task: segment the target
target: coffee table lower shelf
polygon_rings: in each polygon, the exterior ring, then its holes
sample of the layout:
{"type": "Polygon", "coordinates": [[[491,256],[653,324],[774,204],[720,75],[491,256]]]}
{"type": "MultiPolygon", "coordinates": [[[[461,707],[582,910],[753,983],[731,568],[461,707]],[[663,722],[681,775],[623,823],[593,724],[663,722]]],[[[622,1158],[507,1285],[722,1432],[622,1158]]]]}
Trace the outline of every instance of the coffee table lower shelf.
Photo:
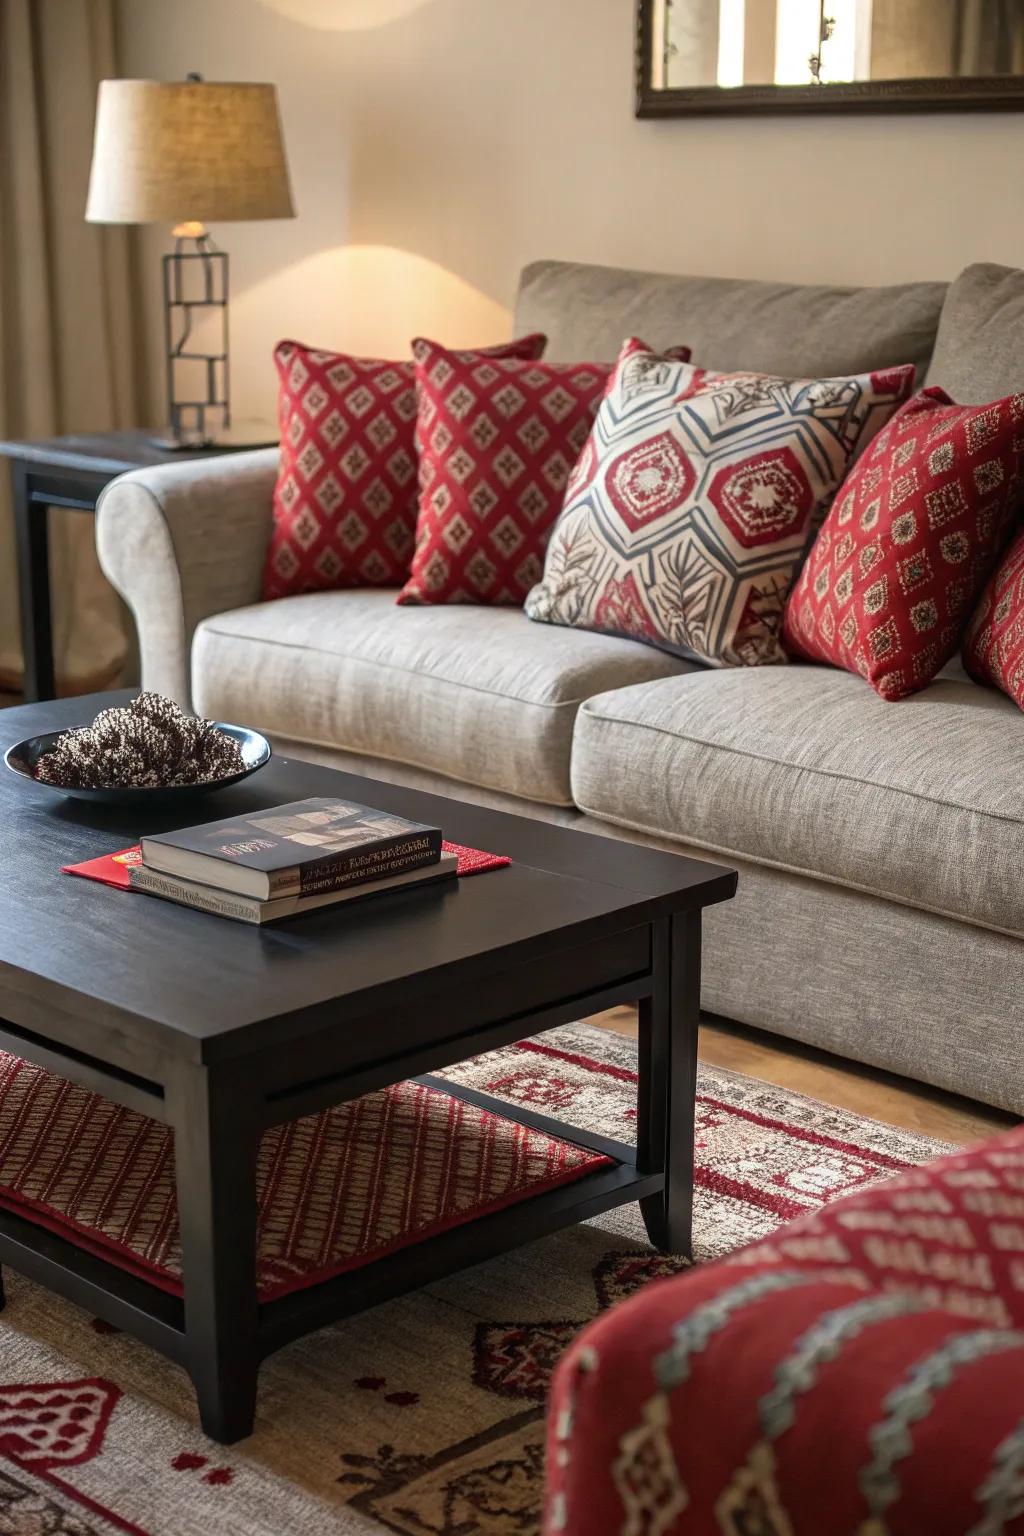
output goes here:
{"type": "MultiPolygon", "coordinates": [[[[29,1147],[6,1137],[6,1199],[0,1205],[0,1260],[180,1363],[192,1377],[203,1431],[224,1445],[246,1437],[254,1429],[259,1363],[293,1339],[622,1204],[637,1201],[650,1241],[658,1250],[688,1255],[692,1236],[694,1098],[700,978],[700,912],[688,912],[627,933],[623,958],[605,942],[594,962],[601,970],[597,985],[587,987],[561,973],[532,974],[510,990],[504,978],[506,1014],[460,1031],[453,1002],[442,1039],[423,1038],[421,1009],[411,1011],[403,1048],[364,1065],[349,1066],[350,1041],[339,1031],[313,1036],[300,1055],[284,1056],[271,1048],[244,1068],[173,1060],[144,1076],[41,1036],[25,1025],[0,1022],[0,1110],[13,1077],[34,1071],[47,1081],[23,1118],[29,1147]],[[573,1126],[444,1077],[445,1068],[623,1002],[638,1001],[638,1067],[635,1147],[573,1126]],[[423,1097],[460,1102],[422,1143],[426,1155],[391,1163],[398,1120],[384,1115],[380,1099],[423,1097]],[[126,1168],[144,1174],[134,1137],[148,1137],[147,1168],[169,1171],[161,1187],[162,1208],[139,1212],[132,1180],[123,1208],[111,1196],[126,1168]],[[342,1116],[317,1142],[317,1162],[288,1172],[274,1139],[314,1120],[342,1116]],[[88,1127],[87,1145],[71,1137],[38,1139],[31,1126],[53,1126],[54,1094],[77,1094],[75,1123],[88,1127]],[[134,1116],[133,1133],[118,1144],[134,1150],[110,1167],[93,1159],[93,1146],[111,1133],[109,1115],[134,1116]],[[403,1191],[380,1222],[365,1202],[365,1190],[403,1191]],[[52,1174],[76,1168],[77,1180],[57,1208],[49,1194],[52,1174]],[[311,1208],[295,1190],[319,1189],[313,1226],[301,1228],[311,1208]],[[363,1163],[354,1183],[338,1177],[339,1157],[345,1165],[363,1163]],[[353,1127],[362,1115],[358,1158],[349,1156],[353,1127]],[[543,996],[561,977],[564,996],[556,1004],[543,996]],[[470,1135],[468,1163],[459,1150],[459,1135],[470,1135]],[[486,1129],[479,1122],[494,1114],[505,1126],[486,1129]],[[609,964],[624,964],[623,975],[609,981],[609,964]],[[449,1182],[437,1177],[438,1148],[449,1182]]],[[[419,1110],[411,1109],[405,1133],[415,1142],[419,1110]]],[[[404,1015],[382,1016],[393,1035],[404,1015]]],[[[35,1090],[23,1081],[22,1111],[35,1090]]]]}
{"type": "MultiPolygon", "coordinates": [[[[261,1360],[300,1336],[574,1224],[588,1220],[614,1207],[659,1194],[665,1187],[665,1173],[644,1171],[636,1166],[634,1148],[438,1078],[428,1077],[417,1080],[530,1128],[606,1156],[613,1161],[554,1189],[527,1196],[500,1210],[468,1220],[436,1235],[411,1241],[391,1254],[259,1305],[257,1348],[261,1360]]],[[[132,1334],[178,1363],[187,1366],[184,1300],[24,1215],[0,1207],[0,1261],[112,1325],[132,1334]]]]}

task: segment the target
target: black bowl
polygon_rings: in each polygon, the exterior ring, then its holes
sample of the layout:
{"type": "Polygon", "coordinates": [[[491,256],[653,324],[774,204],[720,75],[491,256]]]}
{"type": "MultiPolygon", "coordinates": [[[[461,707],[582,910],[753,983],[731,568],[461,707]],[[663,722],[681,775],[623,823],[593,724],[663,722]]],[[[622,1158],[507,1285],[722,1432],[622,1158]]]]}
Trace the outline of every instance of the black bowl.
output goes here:
{"type": "Polygon", "coordinates": [[[8,768],[20,776],[58,795],[101,804],[133,807],[143,810],[170,809],[197,801],[213,793],[243,780],[264,766],[272,756],[270,744],[262,734],[248,728],[214,721],[216,728],[234,739],[240,747],[245,764],[241,771],[214,780],[178,786],[146,787],[73,788],[51,784],[34,776],[34,769],[40,757],[54,749],[63,732],[53,732],[29,738],[9,748],[4,759],[8,768]]]}

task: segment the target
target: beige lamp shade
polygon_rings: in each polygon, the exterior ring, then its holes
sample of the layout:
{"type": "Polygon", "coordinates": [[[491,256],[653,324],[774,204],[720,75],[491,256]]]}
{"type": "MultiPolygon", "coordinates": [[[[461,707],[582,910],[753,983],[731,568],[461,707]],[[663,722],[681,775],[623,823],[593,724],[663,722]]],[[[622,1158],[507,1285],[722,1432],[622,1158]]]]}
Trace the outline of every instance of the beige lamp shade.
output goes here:
{"type": "Polygon", "coordinates": [[[86,220],[106,224],[217,222],[294,217],[294,213],[275,88],[272,84],[189,81],[169,83],[126,79],[100,83],[86,220]]]}

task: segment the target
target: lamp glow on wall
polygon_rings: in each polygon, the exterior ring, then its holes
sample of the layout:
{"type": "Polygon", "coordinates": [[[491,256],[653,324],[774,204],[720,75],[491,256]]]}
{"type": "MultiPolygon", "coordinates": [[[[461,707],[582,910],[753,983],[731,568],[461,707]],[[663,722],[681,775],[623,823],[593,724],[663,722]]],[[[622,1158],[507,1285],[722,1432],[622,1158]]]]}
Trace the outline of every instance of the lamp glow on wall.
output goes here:
{"type": "Polygon", "coordinates": [[[260,438],[241,434],[231,425],[228,326],[229,271],[227,254],[214,245],[205,221],[244,221],[295,217],[275,88],[272,84],[205,82],[196,74],[181,82],[106,80],[100,83],[86,220],[104,224],[170,223],[175,249],[163,257],[164,324],[169,435],[158,442],[165,448],[250,445],[260,438]],[[213,344],[204,348],[197,331],[207,336],[213,330],[213,344]]]}

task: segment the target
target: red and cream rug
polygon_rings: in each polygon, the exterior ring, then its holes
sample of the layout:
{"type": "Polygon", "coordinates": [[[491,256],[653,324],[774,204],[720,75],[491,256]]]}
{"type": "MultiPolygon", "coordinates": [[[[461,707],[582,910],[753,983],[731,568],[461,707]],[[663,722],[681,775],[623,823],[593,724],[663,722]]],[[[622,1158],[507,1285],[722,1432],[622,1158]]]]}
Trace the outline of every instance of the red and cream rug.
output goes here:
{"type": "MultiPolygon", "coordinates": [[[[297,1342],[263,1366],[257,1433],[227,1450],[206,1440],[198,1429],[189,1382],[175,1365],[6,1270],[8,1304],[0,1319],[0,1536],[289,1536],[390,1531],[412,1536],[524,1536],[537,1530],[542,1486],[542,1418],[547,1379],[562,1348],[594,1313],[680,1265],[648,1247],[635,1207],[627,1207],[586,1226],[564,1232],[297,1342]]],[[[699,1259],[712,1258],[764,1235],[782,1220],[945,1150],[941,1144],[721,1070],[704,1068],[700,1075],[697,1126],[696,1240],[699,1259]]],[[[467,1063],[449,1075],[506,1098],[628,1141],[635,1118],[635,1045],[592,1026],[571,1026],[467,1063]]]]}

